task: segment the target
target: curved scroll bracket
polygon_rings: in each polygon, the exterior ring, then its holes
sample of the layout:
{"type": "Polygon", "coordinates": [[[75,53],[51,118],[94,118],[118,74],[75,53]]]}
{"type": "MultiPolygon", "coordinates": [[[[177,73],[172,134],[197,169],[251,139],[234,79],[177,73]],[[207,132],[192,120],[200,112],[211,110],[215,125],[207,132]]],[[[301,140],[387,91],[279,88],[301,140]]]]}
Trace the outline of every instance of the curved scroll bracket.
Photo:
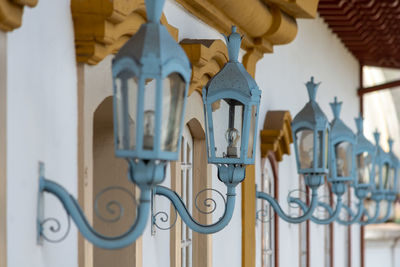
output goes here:
{"type": "Polygon", "coordinates": [[[302,215],[298,217],[293,217],[289,215],[288,215],[284,212],[279,204],[276,199],[269,195],[263,192],[257,191],[256,193],[256,197],[263,200],[268,201],[271,206],[278,215],[281,218],[286,221],[290,223],[300,223],[305,221],[311,218],[314,212],[318,205],[318,196],[317,189],[316,187],[312,187],[311,198],[310,206],[306,207],[304,207],[303,211],[304,211],[303,215],[302,215]]]}
{"type": "Polygon", "coordinates": [[[365,208],[364,207],[364,201],[363,199],[359,199],[359,201],[357,205],[357,213],[355,214],[348,205],[342,205],[342,210],[344,210],[348,213],[349,217],[349,219],[348,220],[344,220],[339,217],[338,217],[336,221],[340,224],[343,225],[348,226],[352,224],[360,222],[361,219],[364,213],[365,208]]]}
{"type": "MultiPolygon", "coordinates": [[[[220,219],[216,222],[212,224],[208,225],[201,224],[194,219],[191,215],[180,196],[175,192],[163,186],[156,186],[153,190],[154,194],[157,195],[163,196],[169,199],[185,224],[191,229],[196,232],[206,234],[211,234],[220,231],[227,226],[231,219],[233,215],[234,208],[236,195],[235,190],[236,185],[227,185],[226,201],[220,192],[213,189],[204,189],[198,193],[195,199],[195,206],[200,212],[204,214],[208,214],[213,213],[216,209],[216,203],[214,199],[210,198],[206,198],[203,202],[204,206],[211,209],[209,211],[205,211],[200,208],[198,204],[198,195],[208,190],[216,191],[224,200],[225,204],[225,208],[224,213],[220,219]]],[[[154,223],[156,220],[157,213],[152,216],[152,222],[154,223]]]]}
{"type": "MultiPolygon", "coordinates": [[[[45,178],[44,171],[44,163],[39,163],[39,193],[37,215],[37,236],[38,244],[41,244],[43,239],[52,242],[59,242],[63,240],[68,233],[69,225],[66,234],[57,239],[51,239],[46,236],[44,232],[44,227],[48,222],[53,222],[49,229],[52,232],[60,232],[61,224],[55,218],[44,219],[44,206],[43,193],[46,192],[51,194],[58,198],[62,204],[67,214],[75,224],[82,235],[91,243],[98,247],[106,249],[119,249],[130,245],[135,242],[138,237],[143,234],[150,211],[151,188],[147,185],[137,184],[141,191],[140,197],[138,202],[136,219],[127,231],[120,235],[114,236],[106,236],[94,230],[83,213],[77,201],[73,196],[69,194],[67,190],[60,185],[45,178]]],[[[106,209],[110,213],[117,216],[108,220],[112,222],[118,220],[119,214],[123,212],[117,202],[112,201],[107,204],[106,209]]],[[[102,195],[105,191],[100,192],[102,195]]]]}
{"type": "MultiPolygon", "coordinates": [[[[324,225],[329,224],[335,221],[338,217],[342,208],[343,204],[341,196],[337,196],[337,201],[336,206],[334,211],[327,203],[323,202],[318,202],[318,207],[322,207],[328,214],[327,218],[321,219],[312,215],[310,219],[315,223],[324,225]]],[[[300,206],[304,213],[306,213],[308,208],[306,204],[298,198],[290,198],[289,201],[296,204],[300,206]]]]}

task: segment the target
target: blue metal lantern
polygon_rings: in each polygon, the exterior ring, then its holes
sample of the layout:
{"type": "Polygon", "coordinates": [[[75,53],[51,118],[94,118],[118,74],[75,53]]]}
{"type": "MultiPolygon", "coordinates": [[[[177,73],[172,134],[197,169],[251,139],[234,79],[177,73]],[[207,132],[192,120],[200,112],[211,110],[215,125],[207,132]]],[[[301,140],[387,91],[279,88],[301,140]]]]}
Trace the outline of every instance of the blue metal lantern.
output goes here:
{"type": "Polygon", "coordinates": [[[363,119],[361,115],[355,119],[356,125],[357,126],[356,143],[354,150],[354,152],[356,159],[356,176],[353,185],[356,191],[357,197],[361,198],[365,198],[374,185],[374,181],[373,177],[375,176],[374,170],[376,154],[376,147],[364,136],[363,131],[363,119]]]}
{"type": "Polygon", "coordinates": [[[383,150],[379,144],[380,140],[380,133],[376,130],[374,133],[374,137],[376,144],[376,155],[374,167],[375,172],[374,177],[374,186],[372,192],[373,192],[372,197],[374,199],[378,199],[376,198],[382,199],[383,195],[385,191],[385,188],[388,184],[390,169],[391,163],[391,159],[390,155],[383,150]]]}
{"type": "MultiPolygon", "coordinates": [[[[253,78],[247,72],[243,66],[238,60],[238,55],[242,38],[236,31],[236,27],[232,26],[232,34],[225,36],[229,54],[229,60],[221,70],[208,83],[202,90],[205,112],[208,163],[218,164],[218,177],[225,185],[227,189],[224,214],[215,222],[209,225],[204,225],[193,218],[181,198],[174,191],[162,186],[156,186],[153,191],[155,195],[163,196],[169,199],[185,224],[194,231],[205,234],[215,233],[226,227],[232,218],[236,199],[236,186],[245,178],[245,165],[254,163],[258,115],[261,92],[253,78]]],[[[204,189],[200,191],[194,199],[202,192],[209,190],[217,192],[222,196],[220,192],[214,189],[204,189]]],[[[157,213],[153,217],[153,223],[156,227],[157,213]]],[[[196,204],[195,208],[204,213],[196,204]]],[[[208,197],[206,201],[215,201],[208,197]]]]}
{"type": "MultiPolygon", "coordinates": [[[[348,213],[350,218],[347,220],[337,219],[337,222],[343,225],[350,225],[354,223],[360,223],[362,217],[364,213],[364,200],[373,187],[374,179],[374,167],[376,151],[376,147],[364,136],[363,131],[363,119],[360,114],[355,120],[357,128],[356,141],[354,148],[355,166],[354,178],[352,184],[353,188],[355,189],[355,193],[358,199],[357,210],[355,214],[349,206],[343,205],[343,207],[348,213]]],[[[379,205],[376,205],[376,206],[379,211],[379,205]]],[[[371,219],[366,222],[370,223],[371,219]]]]}
{"type": "Polygon", "coordinates": [[[356,143],[356,137],[352,130],[339,118],[342,102],[337,102],[336,96],[333,103],[330,103],[334,116],[334,118],[331,123],[330,144],[330,170],[328,178],[328,182],[332,182],[332,191],[336,194],[342,195],[345,192],[346,188],[345,182],[354,182],[355,166],[355,160],[354,147],[356,143]]]}
{"type": "MultiPolygon", "coordinates": [[[[146,0],[146,6],[148,22],[142,25],[138,31],[120,50],[116,55],[112,64],[112,70],[114,90],[114,120],[115,152],[116,156],[126,158],[129,163],[129,179],[140,189],[140,193],[135,220],[127,231],[117,236],[106,236],[99,233],[89,224],[78,204],[62,186],[48,180],[44,176],[44,166],[41,165],[39,192],[49,192],[59,198],[68,214],[74,221],[82,235],[96,246],[107,249],[117,249],[131,245],[144,231],[150,212],[151,190],[165,179],[165,168],[168,161],[177,160],[180,143],[188,85],[191,77],[191,69],[189,61],[183,50],[174,40],[160,21],[164,0],[146,0]]],[[[38,235],[48,240],[43,231],[44,226],[49,219],[43,220],[42,216],[38,213],[38,235]]],[[[102,190],[96,197],[111,189],[118,189],[116,186],[102,190]]],[[[112,200],[108,205],[117,205],[122,209],[121,204],[112,200]]],[[[124,188],[118,188],[124,192],[130,192],[124,188]]],[[[55,232],[54,227],[50,227],[50,231],[55,232]]]]}
{"type": "Polygon", "coordinates": [[[113,60],[112,69],[114,85],[114,116],[115,150],[116,156],[132,159],[151,160],[177,160],[180,143],[188,85],[190,81],[191,73],[190,63],[185,53],[160,22],[160,18],[164,1],[151,1],[147,0],[146,5],[148,22],[142,25],[138,31],[119,51],[113,60]]]}
{"type": "Polygon", "coordinates": [[[219,176],[228,171],[227,166],[232,170],[233,166],[238,165],[236,171],[239,178],[244,179],[244,168],[240,165],[254,164],[257,129],[258,115],[261,93],[255,81],[238,60],[238,56],[242,37],[236,31],[236,27],[232,26],[232,32],[229,36],[225,37],[229,55],[229,60],[225,65],[207,84],[203,89],[203,98],[205,113],[207,140],[208,162],[218,164],[219,172],[219,176]],[[241,168],[240,173],[238,168],[241,168]]]}
{"type": "Polygon", "coordinates": [[[319,84],[314,83],[314,79],[312,76],[310,81],[306,83],[309,96],[309,101],[299,113],[295,117],[292,122],[292,132],[295,143],[295,151],[298,170],[298,173],[304,175],[307,186],[318,186],[322,184],[325,175],[328,174],[328,145],[330,126],[328,119],[315,100],[317,91],[319,84]]]}

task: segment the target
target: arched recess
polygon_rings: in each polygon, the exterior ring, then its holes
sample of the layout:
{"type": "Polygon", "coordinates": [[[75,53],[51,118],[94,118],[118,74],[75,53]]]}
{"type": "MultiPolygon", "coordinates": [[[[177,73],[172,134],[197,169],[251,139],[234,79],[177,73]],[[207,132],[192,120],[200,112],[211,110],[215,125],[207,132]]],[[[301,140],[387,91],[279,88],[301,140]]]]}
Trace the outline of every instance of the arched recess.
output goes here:
{"type": "MultiPolygon", "coordinates": [[[[290,155],[290,144],[293,142],[291,130],[291,116],[289,111],[268,111],[265,118],[263,127],[260,133],[260,142],[262,165],[263,171],[266,164],[269,164],[272,173],[272,181],[268,181],[262,180],[259,189],[264,189],[263,183],[269,182],[274,187],[269,190],[277,200],[279,197],[279,162],[282,161],[284,154],[290,155]]],[[[273,218],[273,229],[270,233],[274,233],[269,237],[274,239],[273,244],[273,250],[274,258],[273,263],[275,267],[279,267],[279,217],[274,215],[273,218]]],[[[244,217],[243,226],[244,228],[248,228],[249,233],[254,226],[253,219],[250,215],[248,217],[244,217]]],[[[243,255],[251,255],[251,247],[242,246],[243,251],[243,255]]],[[[244,235],[242,243],[250,243],[250,237],[244,235]]],[[[257,218],[255,214],[253,218],[257,218]]]]}
{"type": "MultiPolygon", "coordinates": [[[[204,122],[203,103],[201,95],[195,91],[188,97],[187,102],[188,109],[186,109],[185,120],[185,124],[188,128],[193,142],[192,163],[191,161],[192,175],[192,215],[197,221],[203,224],[211,224],[212,220],[212,214],[204,214],[198,211],[194,205],[196,194],[204,189],[212,187],[212,171],[211,167],[208,163],[207,158],[204,122]]],[[[192,232],[192,247],[193,267],[212,267],[212,240],[211,235],[205,235],[192,232]]],[[[171,229],[170,236],[170,266],[180,267],[185,265],[182,264],[181,238],[182,222],[178,216],[175,226],[171,229]]],[[[183,172],[182,165],[182,154],[180,158],[177,162],[171,162],[171,188],[179,194],[182,194],[182,181],[181,177],[183,172]]],[[[210,191],[206,191],[202,196],[204,199],[213,197],[210,191]]],[[[171,214],[175,211],[171,210],[171,214]]]]}
{"type": "MultiPolygon", "coordinates": [[[[260,263],[260,267],[279,267],[279,218],[265,201],[258,200],[261,204],[261,206],[257,206],[257,213],[258,221],[256,224],[257,230],[256,228],[257,235],[260,234],[259,239],[260,244],[255,246],[259,249],[259,258],[255,260],[260,263]],[[260,212],[266,212],[266,218],[262,218],[260,212]]],[[[278,162],[273,151],[268,151],[266,155],[261,160],[261,180],[257,185],[257,189],[270,195],[276,198],[279,198],[279,173],[278,162]]]]}
{"type": "MultiPolygon", "coordinates": [[[[96,216],[94,212],[94,201],[97,194],[105,187],[122,183],[133,190],[126,178],[126,170],[127,164],[122,160],[115,158],[114,154],[112,124],[112,89],[111,66],[112,56],[108,56],[95,66],[91,66],[83,64],[78,64],[78,200],[86,216],[96,229],[107,234],[115,234],[116,228],[113,226],[106,230],[107,224],[103,224],[96,216]]],[[[79,267],[99,267],[98,260],[105,258],[104,262],[110,259],[119,266],[141,267],[141,237],[134,244],[120,252],[102,250],[94,247],[79,234],[78,243],[78,251],[79,267]]],[[[129,220],[133,221],[132,217],[121,221],[119,226],[125,230],[129,220]]],[[[131,209],[131,202],[125,197],[121,199],[117,199],[131,209]]],[[[109,200],[116,195],[111,193],[104,197],[109,200]]],[[[128,216],[135,216],[130,211],[128,216]]],[[[103,215],[107,216],[102,209],[103,215]]]]}
{"type": "MultiPolygon", "coordinates": [[[[93,182],[92,186],[93,194],[93,221],[93,225],[96,230],[108,236],[120,235],[130,228],[135,218],[136,205],[135,204],[135,187],[126,177],[128,165],[124,159],[116,158],[114,153],[113,110],[113,104],[112,97],[110,96],[103,100],[94,113],[93,120],[93,182]],[[118,209],[115,205],[113,206],[114,214],[107,212],[106,205],[111,201],[117,201],[127,212],[119,214],[118,209]],[[129,190],[129,193],[117,188],[118,187],[129,190]],[[119,219],[117,215],[122,215],[119,219]]],[[[107,250],[93,246],[93,266],[98,267],[120,266],[121,267],[142,267],[137,265],[136,256],[136,243],[125,248],[117,250],[107,250]]]]}

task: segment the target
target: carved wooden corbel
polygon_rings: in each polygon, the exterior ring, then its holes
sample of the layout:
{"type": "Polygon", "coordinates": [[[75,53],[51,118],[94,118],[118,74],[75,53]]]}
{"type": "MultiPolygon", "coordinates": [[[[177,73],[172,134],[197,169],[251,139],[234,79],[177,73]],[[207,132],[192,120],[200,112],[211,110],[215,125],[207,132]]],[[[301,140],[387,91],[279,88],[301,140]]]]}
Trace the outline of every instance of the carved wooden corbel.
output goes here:
{"type": "Polygon", "coordinates": [[[0,0],[0,30],[7,31],[11,31],[18,28],[22,25],[22,19],[23,11],[25,6],[32,7],[37,5],[38,0],[0,0]]]}
{"type": "Polygon", "coordinates": [[[291,128],[291,116],[289,111],[268,111],[265,120],[263,129],[261,131],[261,158],[266,157],[271,150],[275,155],[277,161],[282,161],[284,154],[290,155],[290,144],[293,143],[293,140],[291,128]]]}
{"type": "MultiPolygon", "coordinates": [[[[121,0],[116,0],[112,1],[106,0],[99,0],[95,1],[87,0],[71,0],[71,10],[74,23],[75,43],[77,61],[94,65],[101,61],[105,57],[110,54],[116,53],[119,49],[139,28],[146,20],[146,14],[144,0],[129,1],[121,0]]],[[[163,14],[161,21],[176,40],[178,39],[178,30],[170,25],[163,14]]]]}
{"type": "Polygon", "coordinates": [[[197,39],[185,39],[180,42],[180,44],[186,53],[192,65],[192,77],[189,89],[189,95],[196,90],[201,94],[203,86],[205,86],[212,76],[213,77],[223,67],[228,60],[228,55],[226,46],[223,41],[219,40],[197,39]]]}

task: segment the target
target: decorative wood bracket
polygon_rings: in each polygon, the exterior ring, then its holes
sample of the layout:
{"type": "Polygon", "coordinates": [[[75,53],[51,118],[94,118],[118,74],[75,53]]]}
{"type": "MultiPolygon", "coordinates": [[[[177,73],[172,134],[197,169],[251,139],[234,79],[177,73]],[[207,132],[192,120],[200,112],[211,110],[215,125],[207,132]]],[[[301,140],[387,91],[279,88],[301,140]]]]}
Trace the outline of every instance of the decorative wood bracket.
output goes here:
{"type": "Polygon", "coordinates": [[[228,60],[228,55],[226,46],[223,41],[219,40],[195,39],[185,39],[180,42],[180,44],[185,51],[192,65],[192,77],[189,89],[189,95],[196,90],[201,94],[203,86],[205,86],[210,79],[212,77],[219,71],[221,70],[224,65],[228,60]]]}
{"type": "Polygon", "coordinates": [[[261,131],[261,156],[266,157],[271,150],[274,153],[277,161],[282,161],[284,154],[290,155],[290,144],[293,143],[293,139],[291,129],[291,116],[289,111],[268,111],[265,118],[264,127],[261,131]]]}
{"type": "Polygon", "coordinates": [[[263,54],[273,52],[273,45],[277,45],[290,43],[295,37],[297,33],[297,27],[296,18],[309,18],[315,16],[318,4],[318,0],[305,1],[297,0],[195,0],[177,0],[181,5],[194,15],[217,30],[224,33],[229,33],[231,25],[237,25],[239,30],[244,36],[242,44],[242,48],[246,50],[255,49],[259,50],[263,54]]]}
{"type": "Polygon", "coordinates": [[[23,11],[25,6],[33,7],[37,5],[38,0],[0,0],[0,30],[7,31],[11,31],[18,28],[22,25],[22,19],[23,11]]]}
{"type": "MultiPolygon", "coordinates": [[[[98,0],[94,1],[88,0],[71,0],[71,10],[74,23],[75,42],[77,61],[92,64],[96,64],[109,54],[116,53],[119,49],[139,28],[146,20],[146,14],[144,0],[129,1],[123,0],[116,0],[112,1],[106,0],[98,0]]],[[[167,23],[165,16],[163,14],[161,21],[176,40],[178,39],[178,30],[167,23]]]]}

